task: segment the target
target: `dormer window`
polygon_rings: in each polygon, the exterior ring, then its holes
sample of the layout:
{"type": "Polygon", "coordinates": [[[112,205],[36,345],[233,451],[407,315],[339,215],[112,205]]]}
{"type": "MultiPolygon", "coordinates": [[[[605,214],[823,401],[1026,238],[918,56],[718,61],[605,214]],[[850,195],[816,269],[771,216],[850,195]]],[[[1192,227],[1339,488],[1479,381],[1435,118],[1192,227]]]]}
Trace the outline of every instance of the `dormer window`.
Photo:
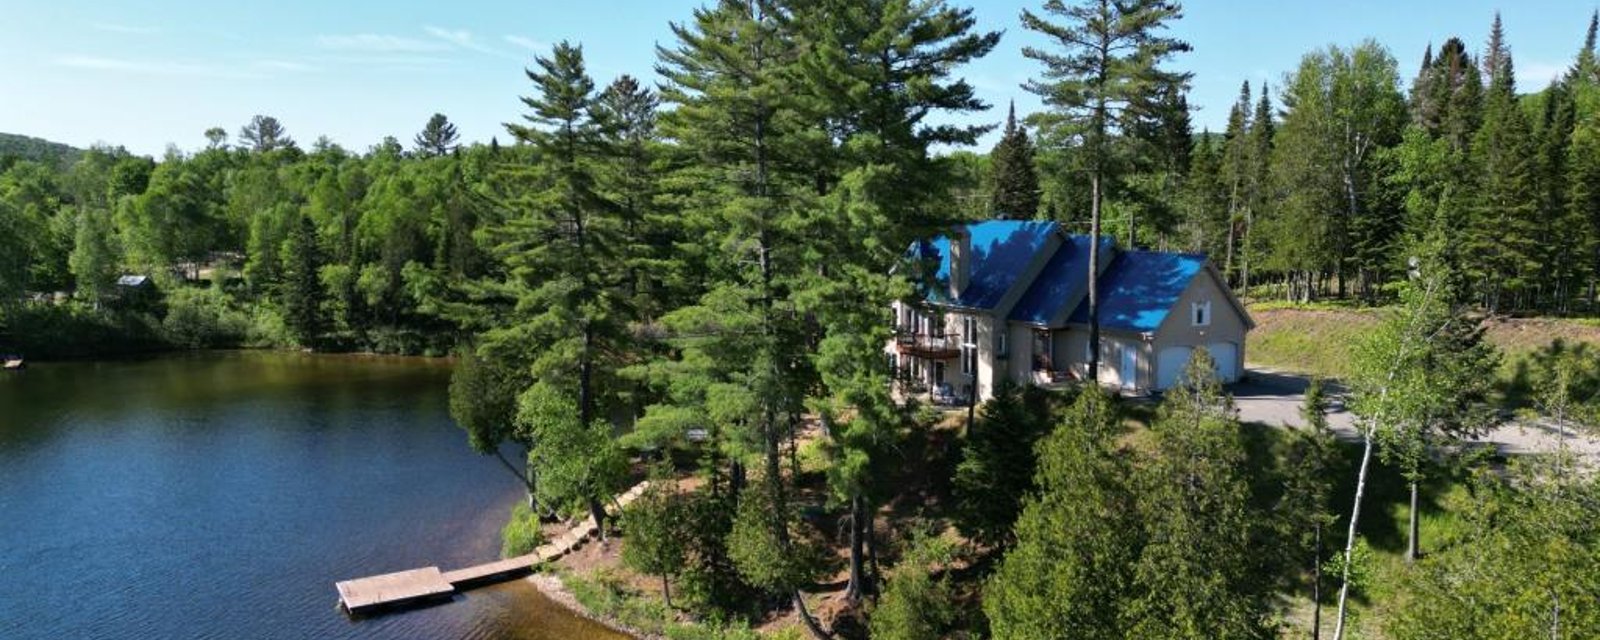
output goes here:
{"type": "Polygon", "coordinates": [[[1192,325],[1198,327],[1209,326],[1211,319],[1211,305],[1210,301],[1192,303],[1191,310],[1192,325]]]}

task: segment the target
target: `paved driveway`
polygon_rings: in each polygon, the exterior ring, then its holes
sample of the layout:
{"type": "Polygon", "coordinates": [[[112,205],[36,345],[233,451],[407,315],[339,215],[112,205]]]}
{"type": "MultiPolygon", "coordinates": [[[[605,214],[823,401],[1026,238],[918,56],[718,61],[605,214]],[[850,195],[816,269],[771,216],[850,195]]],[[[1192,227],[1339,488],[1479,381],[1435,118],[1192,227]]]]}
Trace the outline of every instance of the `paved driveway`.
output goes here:
{"type": "MultiPolygon", "coordinates": [[[[1299,414],[1308,380],[1305,376],[1252,366],[1248,368],[1247,378],[1231,387],[1241,420],[1275,426],[1286,425],[1302,427],[1306,424],[1299,414]]],[[[1508,454],[1555,452],[1561,444],[1559,433],[1552,424],[1542,421],[1532,423],[1520,420],[1505,423],[1474,441],[1495,446],[1500,452],[1508,454]]],[[[1360,437],[1355,425],[1355,416],[1346,409],[1340,397],[1344,390],[1336,385],[1329,385],[1330,401],[1329,424],[1339,438],[1357,442],[1360,437]]],[[[1574,434],[1570,429],[1565,440],[1568,449],[1600,462],[1600,439],[1574,434]]]]}

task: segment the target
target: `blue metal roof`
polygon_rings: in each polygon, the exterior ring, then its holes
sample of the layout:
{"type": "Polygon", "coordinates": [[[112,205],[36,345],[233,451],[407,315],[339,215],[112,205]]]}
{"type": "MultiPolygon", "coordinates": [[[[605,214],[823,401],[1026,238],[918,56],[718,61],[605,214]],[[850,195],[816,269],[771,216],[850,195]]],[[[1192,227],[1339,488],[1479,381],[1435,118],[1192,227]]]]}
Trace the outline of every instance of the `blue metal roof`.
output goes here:
{"type": "MultiPolygon", "coordinates": [[[[1100,319],[1102,328],[1138,332],[1153,332],[1158,328],[1195,275],[1204,268],[1205,257],[1200,255],[1146,251],[1128,251],[1119,253],[1099,278],[1100,319]]],[[[1089,317],[1086,298],[1073,312],[1070,322],[1087,324],[1089,317]]]]}
{"type": "Polygon", "coordinates": [[[968,282],[960,295],[952,299],[949,295],[950,263],[949,236],[941,236],[918,243],[912,247],[913,257],[937,262],[937,269],[923,293],[928,301],[971,308],[988,309],[995,307],[1020,277],[1057,228],[1054,222],[1034,221],[992,220],[965,225],[964,229],[970,234],[971,252],[968,282]]]}
{"type": "MultiPolygon", "coordinates": [[[[1030,285],[1010,314],[1009,319],[1043,325],[1047,324],[1064,309],[1064,305],[1079,299],[1086,288],[1089,268],[1089,254],[1090,244],[1088,235],[1072,235],[1067,242],[1063,242],[1030,285]]],[[[1113,240],[1103,236],[1100,249],[1103,253],[1113,251],[1113,240]]]]}

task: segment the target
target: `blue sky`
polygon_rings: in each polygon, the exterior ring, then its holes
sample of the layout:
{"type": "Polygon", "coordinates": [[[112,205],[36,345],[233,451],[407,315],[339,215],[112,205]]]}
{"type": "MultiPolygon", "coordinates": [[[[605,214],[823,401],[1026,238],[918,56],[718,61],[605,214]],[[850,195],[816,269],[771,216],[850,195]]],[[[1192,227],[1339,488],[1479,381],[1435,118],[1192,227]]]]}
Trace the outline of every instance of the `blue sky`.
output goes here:
{"type": "MultiPolygon", "coordinates": [[[[582,43],[597,83],[625,72],[653,80],[654,46],[671,43],[668,22],[687,20],[699,0],[493,0],[387,0],[383,2],[199,0],[0,0],[0,131],[38,136],[82,146],[104,141],[156,156],[171,142],[186,150],[204,146],[203,130],[222,125],[232,134],[255,113],[274,114],[303,145],[323,134],[358,151],[391,134],[407,142],[433,112],[446,113],[469,141],[504,135],[501,123],[520,117],[518,97],[530,89],[521,72],[535,53],[564,38],[582,43]]],[[[1392,50],[1406,80],[1414,73],[1424,46],[1455,34],[1480,49],[1496,7],[1502,11],[1522,90],[1540,88],[1569,64],[1580,44],[1595,0],[1522,2],[1462,0],[1445,3],[1398,0],[1338,2],[1192,1],[1171,32],[1195,46],[1174,65],[1192,72],[1196,128],[1220,129],[1242,80],[1278,82],[1308,49],[1375,38],[1392,50]]],[[[1006,32],[995,53],[961,71],[996,109],[969,120],[995,122],[1003,118],[1006,101],[1015,100],[1024,114],[1039,104],[1018,85],[1038,70],[1019,50],[1039,40],[1020,28],[1017,15],[1029,2],[983,0],[972,3],[982,28],[1006,32]]]]}

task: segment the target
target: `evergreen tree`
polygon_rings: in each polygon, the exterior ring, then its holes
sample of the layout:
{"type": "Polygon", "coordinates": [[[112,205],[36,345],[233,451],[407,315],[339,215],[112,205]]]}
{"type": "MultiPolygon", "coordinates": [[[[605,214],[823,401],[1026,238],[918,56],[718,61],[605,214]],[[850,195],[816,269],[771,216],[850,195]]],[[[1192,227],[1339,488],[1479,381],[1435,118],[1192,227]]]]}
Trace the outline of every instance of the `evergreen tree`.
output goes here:
{"type": "Polygon", "coordinates": [[[1269,556],[1256,546],[1268,524],[1269,516],[1252,508],[1250,488],[1244,475],[1244,451],[1231,398],[1224,393],[1214,374],[1216,365],[1205,349],[1196,349],[1177,387],[1168,391],[1152,430],[1157,438],[1152,458],[1134,467],[1133,483],[1137,490],[1145,542],[1134,568],[1133,595],[1126,603],[1130,638],[1267,638],[1275,635],[1269,620],[1273,582],[1261,563],[1269,556]]]}
{"type": "MultiPolygon", "coordinates": [[[[532,360],[533,385],[522,393],[518,421],[533,443],[532,457],[541,477],[540,490],[554,499],[583,502],[605,538],[605,501],[610,498],[620,474],[610,421],[623,402],[615,374],[627,349],[629,312],[622,274],[627,243],[619,215],[595,188],[597,164],[609,154],[601,121],[594,115],[594,86],[585,70],[581,48],[564,42],[555,46],[549,56],[536,56],[536,68],[526,71],[535,95],[523,98],[526,124],[507,124],[512,136],[532,147],[540,162],[535,168],[535,183],[508,202],[514,213],[501,231],[497,251],[506,262],[511,287],[525,316],[512,329],[489,332],[488,341],[534,339],[543,347],[532,360]]],[[[526,176],[522,167],[507,167],[512,176],[526,176]]]]}
{"type": "Polygon", "coordinates": [[[322,306],[323,291],[319,276],[323,261],[314,224],[309,217],[300,215],[283,246],[281,260],[284,267],[284,278],[279,287],[279,297],[284,310],[285,319],[297,341],[304,345],[312,345],[320,336],[326,324],[322,306]]]}
{"type": "MultiPolygon", "coordinates": [[[[1120,170],[1112,157],[1112,143],[1123,127],[1151,117],[1156,97],[1173,86],[1186,86],[1190,75],[1159,68],[1172,55],[1190,50],[1188,43],[1156,34],[1183,15],[1178,3],[1159,0],[1137,0],[1130,2],[1088,0],[1070,5],[1060,0],[1047,0],[1042,8],[1045,15],[1065,20],[1054,23],[1025,8],[1021,16],[1024,28],[1043,34],[1054,49],[1024,47],[1023,56],[1040,62],[1045,68],[1042,78],[1029,81],[1024,87],[1040,96],[1051,111],[1041,116],[1041,128],[1071,129],[1082,133],[1081,155],[1090,183],[1090,236],[1100,237],[1103,198],[1102,181],[1120,170]]],[[[1100,353],[1099,302],[1094,270],[1087,275],[1090,356],[1089,371],[1098,373],[1100,353]]],[[[1089,263],[1098,263],[1099,241],[1090,243],[1089,263]]]]}
{"type": "Polygon", "coordinates": [[[931,126],[924,121],[932,114],[971,112],[988,108],[965,81],[953,77],[954,70],[992,50],[1000,34],[976,31],[972,10],[952,8],[940,2],[881,1],[875,2],[831,2],[800,13],[795,22],[806,54],[800,57],[799,109],[804,119],[824,122],[826,129],[839,132],[840,144],[813,166],[813,187],[821,197],[819,210],[808,222],[810,228],[837,257],[805,281],[800,300],[808,312],[815,313],[822,330],[814,361],[823,389],[813,400],[830,418],[839,462],[828,471],[835,497],[850,506],[850,580],[845,595],[853,600],[873,589],[864,569],[869,547],[874,544],[872,513],[883,492],[876,488],[893,454],[892,446],[906,418],[891,393],[892,377],[882,357],[882,345],[891,338],[878,310],[910,295],[910,283],[893,274],[906,246],[941,223],[936,205],[950,185],[951,164],[933,156],[936,145],[971,145],[987,127],[931,126]]]}
{"type": "MultiPolygon", "coordinates": [[[[700,388],[676,387],[669,403],[651,407],[645,416],[662,425],[686,425],[676,417],[697,412],[693,403],[711,397],[716,405],[708,408],[729,430],[713,429],[713,449],[760,452],[762,485],[758,491],[734,491],[740,515],[747,513],[743,503],[755,497],[771,507],[739,520],[743,525],[766,524],[766,536],[734,526],[750,542],[770,541],[784,558],[796,554],[789,494],[781,470],[782,445],[803,409],[803,395],[814,375],[808,361],[803,318],[795,314],[794,288],[809,266],[802,260],[809,248],[799,223],[812,194],[805,187],[813,177],[800,172],[809,163],[797,156],[800,124],[789,83],[793,79],[795,41],[784,36],[784,11],[776,2],[726,0],[696,11],[692,23],[672,25],[676,46],[658,48],[663,100],[675,106],[661,118],[663,136],[679,141],[686,167],[674,179],[690,191],[683,204],[684,233],[709,257],[700,297],[665,320],[682,337],[685,359],[672,365],[693,372],[700,388]]],[[[743,455],[726,457],[730,490],[742,486],[745,474],[743,455]]],[[[795,573],[779,572],[785,579],[751,581],[764,588],[798,589],[795,573]]],[[[797,591],[790,590],[791,602],[814,625],[797,591]]]]}
{"type": "Polygon", "coordinates": [[[1226,192],[1227,216],[1225,253],[1223,259],[1223,273],[1231,285],[1239,285],[1238,277],[1242,252],[1239,245],[1244,213],[1247,205],[1250,176],[1253,168],[1252,151],[1252,142],[1248,135],[1253,106],[1250,85],[1248,81],[1242,84],[1238,98],[1230,109],[1227,125],[1224,131],[1219,164],[1219,177],[1226,192]]]}
{"type": "Polygon", "coordinates": [[[287,133],[282,124],[273,116],[255,115],[251,121],[242,127],[238,136],[241,143],[247,146],[251,150],[258,153],[265,153],[294,146],[295,142],[287,133]]]}
{"type": "Polygon", "coordinates": [[[1491,312],[1506,308],[1523,308],[1540,269],[1538,258],[1541,226],[1537,218],[1538,195],[1535,180],[1535,156],[1529,123],[1517,100],[1510,53],[1502,43],[1497,15],[1489,50],[1485,55],[1484,69],[1491,74],[1484,104],[1483,123],[1473,138],[1471,156],[1477,175],[1471,231],[1464,246],[1478,257],[1467,264],[1476,266],[1469,274],[1478,283],[1481,304],[1491,312]]]}
{"type": "Polygon", "coordinates": [[[1034,218],[1039,208],[1039,183],[1034,162],[1034,147],[1025,129],[1016,122],[1014,102],[1009,109],[1003,136],[990,153],[991,191],[991,210],[996,216],[1025,220],[1034,218]]]}
{"type": "Polygon", "coordinates": [[[1033,387],[1022,388],[1003,383],[996,391],[992,399],[982,405],[979,418],[967,434],[952,482],[958,516],[957,524],[967,536],[983,544],[1000,545],[1010,542],[1023,499],[1033,491],[1035,470],[1034,444],[1049,431],[1048,417],[1051,412],[1046,398],[1033,387]]]}
{"type": "Polygon", "coordinates": [[[456,126],[450,122],[446,116],[436,112],[430,118],[422,130],[414,137],[414,143],[419,153],[425,156],[437,157],[449,154],[457,147],[459,137],[456,126]]]}
{"type": "Polygon", "coordinates": [[[627,285],[632,305],[647,322],[680,303],[667,286],[674,278],[669,275],[674,269],[672,257],[678,240],[668,219],[656,204],[659,177],[656,162],[661,153],[655,142],[659,96],[630,75],[623,75],[611,83],[598,97],[594,108],[604,125],[614,155],[605,165],[600,177],[603,190],[618,207],[625,234],[633,244],[628,248],[627,285]]]}
{"type": "Polygon", "coordinates": [[[992,637],[1041,640],[1068,637],[1126,637],[1130,630],[1128,600],[1134,596],[1135,566],[1145,541],[1130,479],[1133,465],[1115,443],[1123,424],[1113,400],[1093,384],[1082,391],[1061,422],[1039,445],[1037,494],[1026,501],[1016,527],[1017,544],[1007,552],[984,587],[982,601],[992,637]]]}
{"type": "Polygon", "coordinates": [[[665,477],[665,473],[657,473],[650,486],[622,514],[626,535],[622,558],[625,564],[642,573],[660,577],[665,605],[672,609],[670,579],[681,571],[687,560],[688,547],[686,543],[688,531],[684,516],[689,514],[677,487],[665,477]]]}

